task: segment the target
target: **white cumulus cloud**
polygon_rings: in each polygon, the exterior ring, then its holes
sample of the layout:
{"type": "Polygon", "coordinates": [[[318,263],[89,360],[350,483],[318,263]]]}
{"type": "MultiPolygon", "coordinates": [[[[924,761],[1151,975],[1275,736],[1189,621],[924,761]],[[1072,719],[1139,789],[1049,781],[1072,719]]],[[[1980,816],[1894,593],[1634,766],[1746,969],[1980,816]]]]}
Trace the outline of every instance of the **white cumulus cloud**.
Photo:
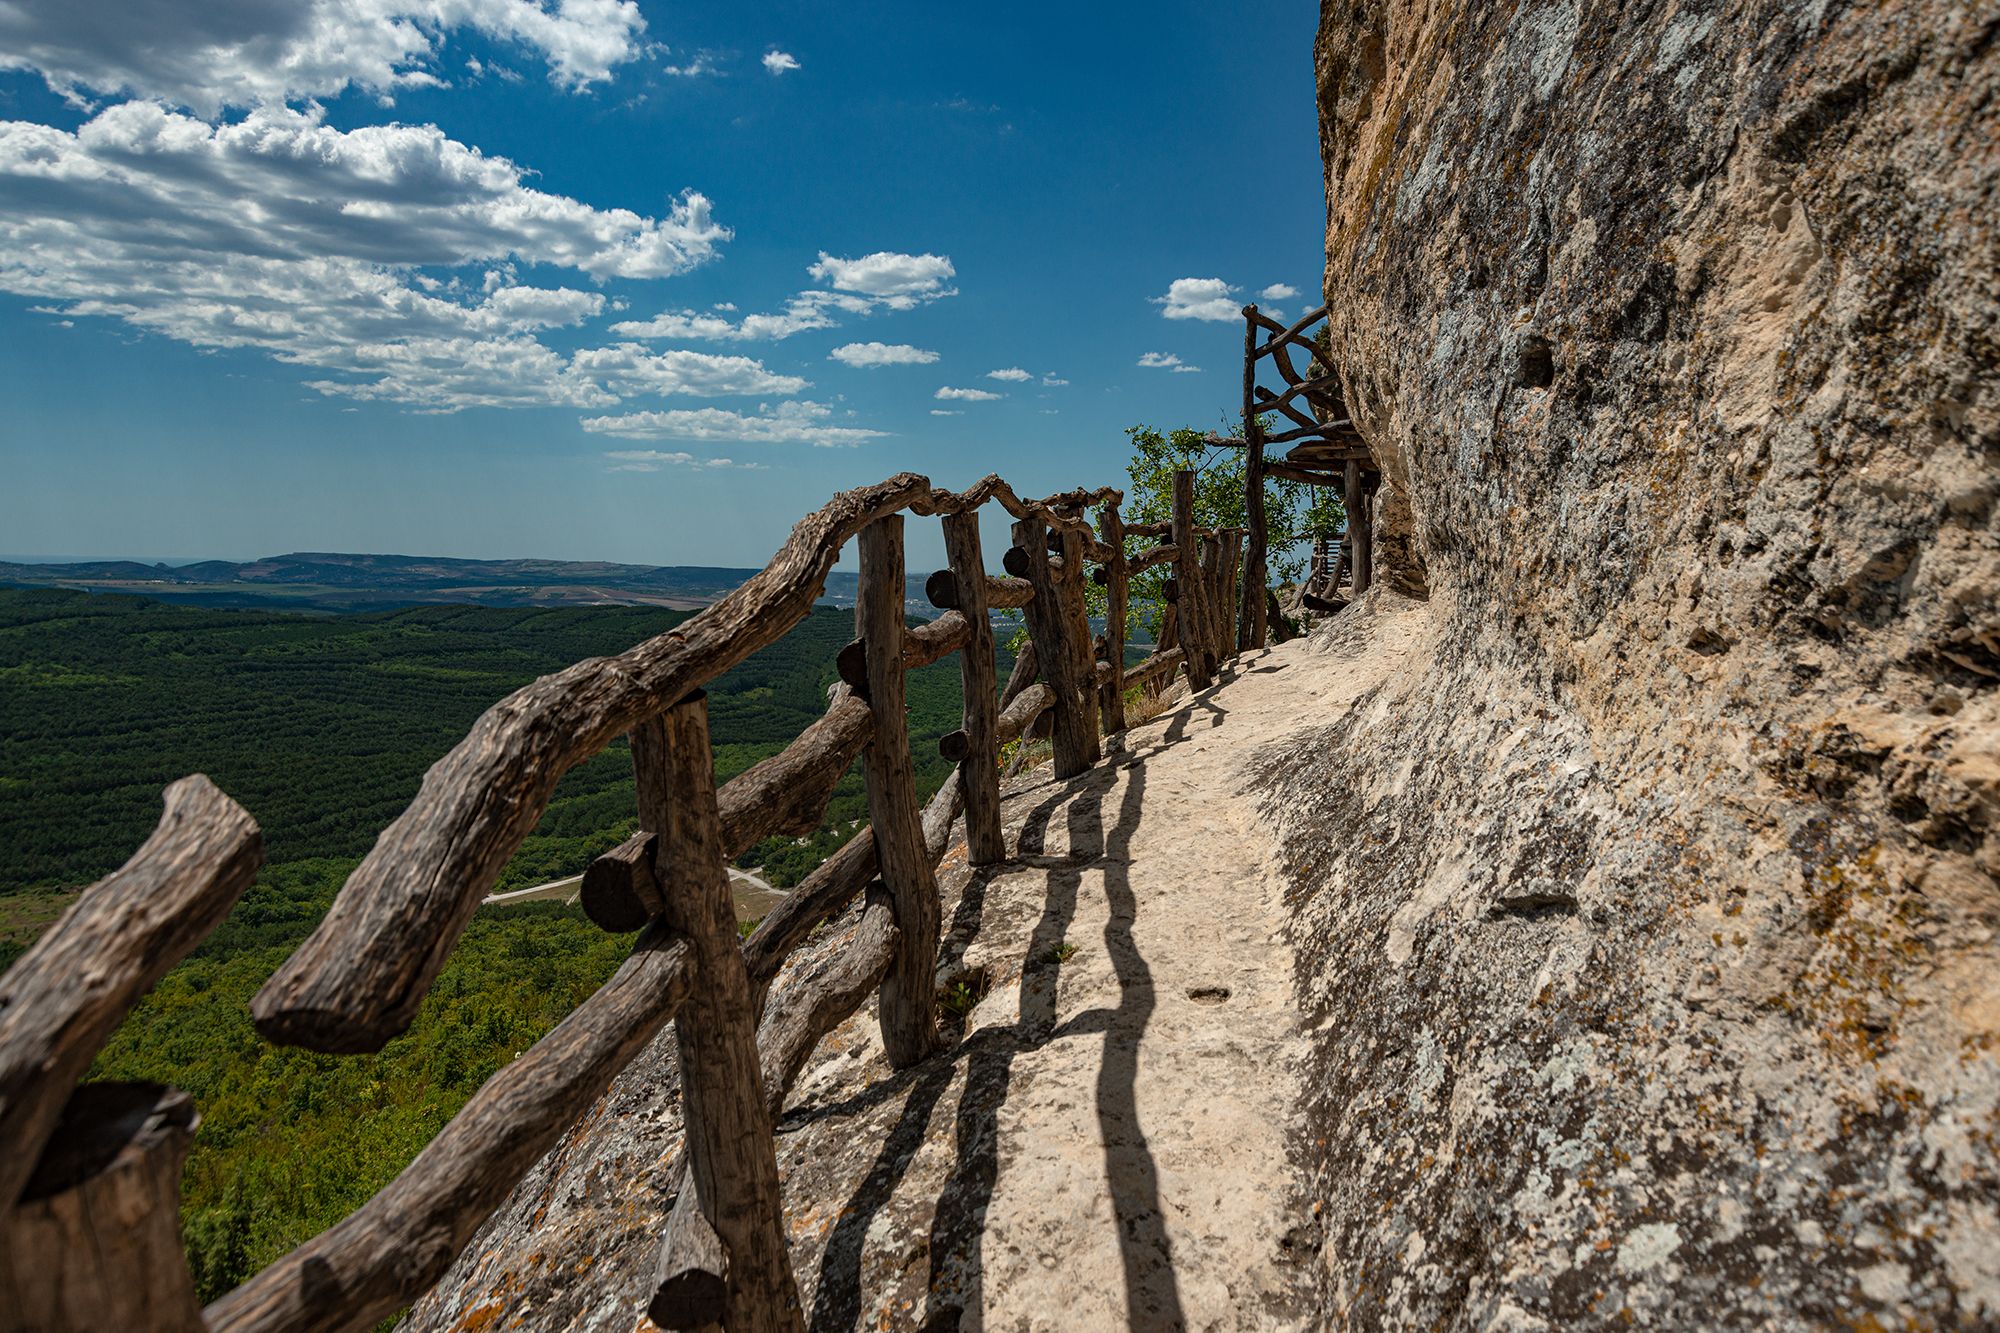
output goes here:
{"type": "Polygon", "coordinates": [[[905,344],[887,344],[880,342],[856,342],[833,348],[828,358],[853,367],[870,368],[894,365],[911,365],[932,364],[939,360],[939,353],[905,344]]]}
{"type": "Polygon", "coordinates": [[[90,251],[114,246],[154,263],[227,254],[313,259],[342,258],[384,265],[455,265],[512,258],[578,269],[597,277],[654,278],[675,275],[709,259],[730,233],[714,221],[707,198],[686,192],[662,220],[621,209],[601,209],[527,187],[523,168],[449,138],[435,126],[379,125],[344,132],[326,125],[320,112],[267,106],[234,124],[213,126],[149,102],[111,106],[73,132],[30,122],[0,122],[0,217],[13,269],[59,264],[63,242],[90,251]]]}
{"type": "Polygon", "coordinates": [[[125,94],[189,107],[211,117],[227,108],[335,97],[352,86],[385,97],[402,88],[440,85],[440,50],[451,32],[463,30],[519,47],[543,59],[554,84],[573,91],[609,79],[615,67],[639,55],[646,25],[635,0],[201,0],[115,0],[0,4],[0,68],[37,71],[55,92],[83,102],[89,94],[125,94]]]}
{"type": "Polygon", "coordinates": [[[1241,319],[1241,309],[1232,296],[1238,289],[1222,280],[1214,278],[1180,278],[1172,282],[1165,297],[1153,298],[1153,303],[1162,305],[1164,318],[1179,320],[1225,321],[1241,319]]]}
{"type": "Polygon", "coordinates": [[[897,309],[909,308],[919,301],[954,294],[943,285],[956,274],[950,258],[932,254],[914,255],[895,252],[877,252],[855,259],[839,258],[823,252],[807,272],[835,289],[879,300],[897,309]]]}
{"type": "Polygon", "coordinates": [[[1288,301],[1295,298],[1299,295],[1299,290],[1285,283],[1274,283],[1258,292],[1258,299],[1265,301],[1288,301]]]}
{"type": "Polygon", "coordinates": [[[765,54],[762,58],[763,67],[773,76],[781,76],[786,73],[801,68],[800,62],[792,55],[784,51],[773,49],[765,54]]]}
{"type": "Polygon", "coordinates": [[[1033,378],[1029,372],[1019,367],[992,370],[987,373],[986,378],[1000,381],[1015,382],[1024,382],[1033,378]]]}
{"type": "Polygon", "coordinates": [[[1176,354],[1160,352],[1149,352],[1142,355],[1136,364],[1141,367],[1167,369],[1175,373],[1200,373],[1200,367],[1186,364],[1176,354]]]}
{"type": "Polygon", "coordinates": [[[212,125],[151,103],[122,103],[87,119],[75,132],[28,122],[0,122],[0,290],[52,303],[68,316],[107,318],[200,347],[255,347],[286,363],[363,379],[314,381],[322,392],[395,401],[428,410],[515,404],[609,405],[627,392],[694,392],[693,383],[749,385],[721,392],[780,393],[789,382],[740,357],[713,374],[691,362],[647,361],[636,346],[562,356],[528,335],[597,318],[608,306],[599,292],[522,283],[516,266],[531,263],[604,277],[647,279],[675,275],[712,258],[729,235],[700,194],[684,194],[663,218],[599,207],[529,188],[523,168],[449,138],[434,126],[328,127],[319,113],[267,105],[232,124],[212,125]]]}
{"type": "Polygon", "coordinates": [[[934,395],[935,399],[943,401],[959,401],[976,402],[997,400],[1004,395],[974,388],[962,388],[945,386],[938,389],[934,395]]]}
{"type": "Polygon", "coordinates": [[[857,444],[884,436],[884,432],[856,427],[835,426],[824,424],[832,409],[820,403],[800,400],[783,403],[752,416],[716,408],[643,412],[585,418],[580,424],[588,432],[629,439],[692,442],[805,443],[823,447],[857,444]]]}

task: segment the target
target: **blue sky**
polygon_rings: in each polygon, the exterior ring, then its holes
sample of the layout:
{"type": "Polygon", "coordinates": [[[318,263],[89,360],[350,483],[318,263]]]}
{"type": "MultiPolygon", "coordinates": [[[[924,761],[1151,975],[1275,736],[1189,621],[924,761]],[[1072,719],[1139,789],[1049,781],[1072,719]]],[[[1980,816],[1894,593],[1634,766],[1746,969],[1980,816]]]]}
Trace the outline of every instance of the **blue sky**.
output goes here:
{"type": "Polygon", "coordinates": [[[837,490],[912,468],[954,487],[997,469],[1028,493],[1117,480],[1129,424],[1223,426],[1238,392],[1243,300],[1296,312],[1317,300],[1323,216],[1310,65],[1314,7],[1303,3],[964,6],[915,4],[673,6],[625,0],[132,0],[117,7],[34,0],[0,11],[0,450],[0,553],[240,558],[300,549],[761,565],[799,515],[837,490]]]}

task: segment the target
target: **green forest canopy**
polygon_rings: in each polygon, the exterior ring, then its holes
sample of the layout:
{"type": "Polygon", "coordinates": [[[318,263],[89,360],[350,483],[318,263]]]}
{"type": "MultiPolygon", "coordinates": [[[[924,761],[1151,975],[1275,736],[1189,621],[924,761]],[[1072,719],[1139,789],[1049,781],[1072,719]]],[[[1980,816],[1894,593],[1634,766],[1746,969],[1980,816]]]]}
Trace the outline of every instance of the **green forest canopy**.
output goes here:
{"type": "MultiPolygon", "coordinates": [[[[592,927],[575,907],[548,901],[481,910],[407,1033],[370,1057],[332,1057],[266,1043],[249,1024],[248,999],[319,918],[376,833],[408,803],[422,776],[493,702],[543,673],[627,648],[686,619],[688,613],[617,607],[555,610],[437,606],[349,617],[196,609],[122,596],[0,589],[0,927],[0,967],[12,962],[78,887],[121,865],[157,822],[162,786],[187,772],[205,772],[257,817],[267,839],[268,864],[225,923],[136,1009],[96,1062],[91,1077],[164,1081],[191,1092],[203,1118],[183,1182],[185,1240],[203,1299],[214,1298],[360,1205],[407,1163],[490,1074],[537,1039],[614,971],[631,944],[592,927]]],[[[708,687],[719,781],[782,748],[822,712],[837,650],[852,637],[852,613],[822,610],[708,687]]],[[[522,887],[576,873],[633,830],[636,807],[628,753],[622,743],[571,771],[497,887],[522,887]]],[[[934,742],[960,722],[959,668],[955,656],[909,676],[910,725],[921,793],[928,796],[948,773],[934,742]]],[[[821,831],[810,839],[771,838],[743,857],[782,888],[796,882],[867,819],[858,770],[841,781],[821,831]]]]}

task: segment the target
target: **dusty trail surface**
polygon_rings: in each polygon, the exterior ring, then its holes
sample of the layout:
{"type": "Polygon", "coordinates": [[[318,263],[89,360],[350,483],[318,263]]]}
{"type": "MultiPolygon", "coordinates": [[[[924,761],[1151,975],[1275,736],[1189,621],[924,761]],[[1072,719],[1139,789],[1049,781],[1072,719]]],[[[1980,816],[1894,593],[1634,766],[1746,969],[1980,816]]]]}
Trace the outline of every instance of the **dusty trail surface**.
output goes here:
{"type": "Polygon", "coordinates": [[[1314,1236],[1311,1207],[1289,1153],[1301,1043],[1273,836],[1247,792],[1258,751],[1314,712],[1357,694],[1372,663],[1328,662],[1298,643],[1241,659],[1230,679],[1130,732],[1103,766],[1063,783],[1046,774],[1015,788],[1005,805],[1011,861],[972,872],[948,861],[945,975],[983,992],[955,1050],[901,1076],[887,1070],[869,1014],[836,1031],[797,1090],[778,1135],[801,1283],[814,1328],[1037,1329],[1276,1329],[1304,1327],[1314,1236]]]}
{"type": "MultiPolygon", "coordinates": [[[[1317,1242],[1315,1210],[1294,1164],[1300,1061],[1304,1054],[1273,830],[1253,795],[1256,774],[1302,721],[1330,719],[1402,660],[1410,637],[1393,624],[1358,658],[1311,652],[1302,641],[1240,659],[1222,683],[1115,739],[1103,765],[1060,783],[1044,767],[1011,787],[1004,809],[1010,860],[973,871],[957,846],[939,869],[946,931],[941,977],[965,1017],[937,1057],[898,1073],[883,1058],[872,1002],[824,1041],[792,1093],[776,1139],[796,1276],[812,1330],[1282,1330],[1308,1327],[1317,1242]]],[[[664,1034],[534,1172],[444,1283],[412,1311],[413,1328],[629,1329],[643,1307],[682,1149],[669,1034],[664,1034]]],[[[849,925],[842,922],[794,958],[773,1002],[838,952],[849,925]]]]}

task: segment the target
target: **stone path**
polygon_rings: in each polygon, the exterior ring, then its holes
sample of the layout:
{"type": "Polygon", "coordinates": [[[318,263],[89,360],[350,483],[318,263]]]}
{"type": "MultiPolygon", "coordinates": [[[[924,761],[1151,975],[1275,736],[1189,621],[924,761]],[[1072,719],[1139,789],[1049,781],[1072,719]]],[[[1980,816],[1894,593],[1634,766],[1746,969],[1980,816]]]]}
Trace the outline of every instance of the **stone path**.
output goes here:
{"type": "Polygon", "coordinates": [[[1012,862],[973,873],[947,862],[947,975],[983,991],[956,1049],[902,1075],[888,1071],[868,1012],[830,1036],[799,1085],[778,1136],[798,1273],[812,1328],[1034,1329],[1256,1329],[1304,1327],[1314,1232],[1287,1146],[1300,1042],[1272,838],[1247,795],[1244,772],[1263,742],[1284,737],[1311,701],[1306,679],[1329,668],[1297,644],[1242,659],[1231,679],[1127,734],[1124,753],[1072,781],[1029,780],[1006,803],[1012,862]]]}
{"type": "MultiPolygon", "coordinates": [[[[1374,678],[1368,661],[1293,644],[1241,659],[1221,685],[1128,732],[1104,764],[1066,783],[1032,773],[1012,786],[1004,806],[1012,861],[972,872],[954,850],[939,872],[947,933],[945,979],[977,999],[946,1050],[911,1070],[891,1071],[881,1049],[872,1002],[823,1041],[793,1093],[776,1135],[794,1267],[811,1330],[1290,1330],[1309,1326],[1316,1228],[1291,1153],[1301,1034],[1271,830],[1247,792],[1301,722],[1343,707],[1374,678]]],[[[631,1333],[646,1302],[683,1147],[671,1031],[665,1031],[529,1176],[443,1283],[410,1313],[410,1328],[631,1333]]],[[[780,992],[838,957],[848,925],[834,925],[789,962],[780,992]]]]}

